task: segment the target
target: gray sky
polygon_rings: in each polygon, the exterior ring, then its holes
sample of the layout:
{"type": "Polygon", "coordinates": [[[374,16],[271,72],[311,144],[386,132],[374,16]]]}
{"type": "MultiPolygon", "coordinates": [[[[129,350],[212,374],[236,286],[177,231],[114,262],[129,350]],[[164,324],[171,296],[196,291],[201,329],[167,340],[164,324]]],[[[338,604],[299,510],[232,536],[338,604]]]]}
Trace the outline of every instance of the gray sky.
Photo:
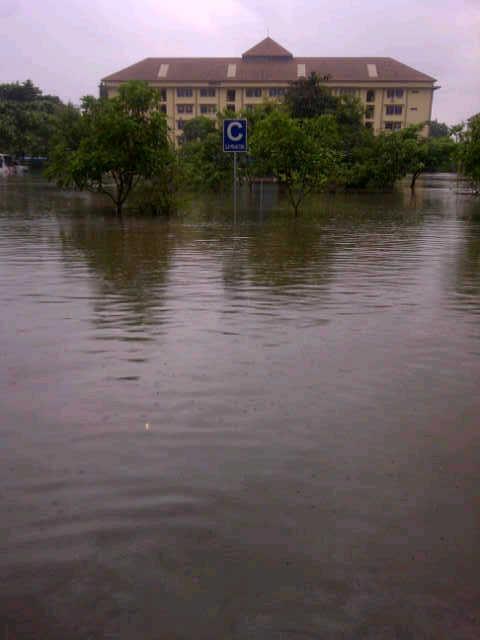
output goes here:
{"type": "Polygon", "coordinates": [[[96,94],[100,78],[148,56],[237,56],[267,35],[267,28],[272,37],[297,55],[316,56],[390,56],[437,78],[442,88],[435,93],[433,116],[452,124],[480,111],[480,0],[281,0],[185,0],[176,2],[172,0],[0,0],[0,83],[31,78],[43,91],[77,103],[81,95],[96,94]]]}

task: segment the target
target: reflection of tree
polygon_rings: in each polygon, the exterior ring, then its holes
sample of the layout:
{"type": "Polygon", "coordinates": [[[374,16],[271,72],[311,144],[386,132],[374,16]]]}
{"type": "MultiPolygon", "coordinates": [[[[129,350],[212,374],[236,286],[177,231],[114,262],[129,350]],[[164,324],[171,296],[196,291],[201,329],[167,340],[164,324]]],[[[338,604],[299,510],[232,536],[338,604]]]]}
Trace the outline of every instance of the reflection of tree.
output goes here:
{"type": "Polygon", "coordinates": [[[463,244],[457,260],[457,264],[455,276],[455,291],[463,297],[468,298],[468,306],[475,306],[477,310],[480,305],[480,203],[473,203],[470,218],[464,221],[464,232],[465,234],[463,244]]]}
{"type": "Polygon", "coordinates": [[[178,230],[173,234],[168,224],[161,221],[151,219],[121,221],[111,218],[103,219],[99,217],[94,219],[86,218],[72,219],[68,225],[62,225],[61,236],[63,250],[68,255],[67,268],[76,268],[71,253],[80,250],[85,259],[89,269],[96,277],[94,281],[97,292],[94,299],[94,305],[97,323],[103,326],[128,328],[132,330],[143,325],[157,325],[159,321],[158,312],[161,307],[173,250],[182,241],[178,230]]]}
{"type": "Polygon", "coordinates": [[[330,279],[330,266],[333,245],[325,239],[320,228],[292,220],[290,215],[288,219],[269,220],[266,224],[242,230],[242,237],[234,241],[230,248],[225,250],[223,257],[223,275],[225,286],[233,290],[244,281],[253,286],[268,287],[274,291],[289,286],[310,284],[322,284],[330,279]]]}
{"type": "Polygon", "coordinates": [[[248,254],[248,271],[253,284],[272,287],[278,287],[309,284],[322,284],[330,279],[330,270],[332,255],[334,248],[331,241],[326,237],[319,226],[302,225],[293,223],[272,226],[252,238],[248,254]]]}
{"type": "Polygon", "coordinates": [[[234,290],[244,283],[256,286],[269,288],[271,293],[281,293],[283,288],[291,289],[309,287],[307,298],[311,300],[325,297],[326,288],[330,291],[335,276],[339,271],[350,279],[353,287],[367,284],[356,262],[356,255],[361,256],[361,265],[375,269],[387,268],[386,277],[397,278],[400,271],[404,277],[407,267],[404,254],[398,250],[399,244],[413,255],[417,252],[417,243],[425,227],[425,220],[422,209],[417,203],[405,202],[405,194],[401,191],[387,194],[362,194],[357,197],[351,194],[320,195],[307,207],[299,220],[295,221],[289,213],[279,210],[267,212],[265,224],[251,228],[241,227],[241,237],[232,244],[230,251],[226,250],[223,259],[223,276],[226,287],[234,290]]]}

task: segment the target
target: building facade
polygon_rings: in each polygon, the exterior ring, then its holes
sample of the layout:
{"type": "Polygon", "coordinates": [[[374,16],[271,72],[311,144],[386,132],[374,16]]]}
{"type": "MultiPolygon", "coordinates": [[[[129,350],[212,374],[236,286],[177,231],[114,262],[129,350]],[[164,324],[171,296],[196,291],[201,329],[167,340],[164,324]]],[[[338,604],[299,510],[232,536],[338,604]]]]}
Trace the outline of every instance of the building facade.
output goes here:
{"type": "MultiPolygon", "coordinates": [[[[375,132],[398,130],[412,124],[427,123],[431,117],[435,79],[391,58],[340,58],[296,57],[269,37],[242,54],[242,58],[148,58],[104,78],[100,88],[101,93],[109,97],[114,96],[122,83],[132,80],[142,80],[159,89],[162,102],[162,109],[168,116],[175,135],[180,136],[186,121],[197,116],[216,117],[217,112],[228,108],[234,111],[253,109],[266,100],[280,100],[291,82],[315,72],[334,95],[353,95],[361,100],[365,108],[364,123],[375,132]]],[[[428,130],[426,126],[423,130],[426,136],[428,130]]]]}

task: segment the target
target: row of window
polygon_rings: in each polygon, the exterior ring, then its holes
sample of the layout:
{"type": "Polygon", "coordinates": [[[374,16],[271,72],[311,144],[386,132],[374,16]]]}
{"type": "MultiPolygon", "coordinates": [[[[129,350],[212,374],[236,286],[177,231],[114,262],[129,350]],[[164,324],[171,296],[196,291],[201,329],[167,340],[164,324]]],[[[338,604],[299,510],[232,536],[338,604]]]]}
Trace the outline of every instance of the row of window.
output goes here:
{"type": "Polygon", "coordinates": [[[391,89],[387,89],[387,98],[403,98],[404,94],[404,89],[400,88],[389,88],[391,89]]]}
{"type": "MultiPolygon", "coordinates": [[[[404,88],[390,88],[385,91],[387,91],[387,98],[392,99],[402,99],[404,96],[404,88]]],[[[284,96],[286,92],[286,87],[271,87],[265,90],[269,96],[274,98],[284,96]]],[[[193,97],[193,88],[187,87],[177,87],[176,92],[177,98],[189,98],[193,97]]],[[[214,98],[217,94],[216,88],[207,87],[205,88],[200,88],[200,97],[209,97],[214,98]]],[[[246,88],[245,93],[246,97],[253,97],[260,98],[263,94],[262,88],[246,88]]],[[[338,89],[338,95],[356,95],[359,89],[348,87],[343,87],[338,89]]],[[[236,98],[236,89],[229,89],[227,92],[227,102],[235,102],[236,98]]],[[[375,101],[375,90],[367,90],[366,98],[366,102],[370,103],[375,101]]],[[[166,102],[167,96],[166,89],[160,89],[161,100],[166,102]]],[[[412,93],[418,93],[418,90],[413,90],[412,93]]]]}
{"type": "Polygon", "coordinates": [[[403,106],[401,105],[386,105],[386,115],[402,115],[403,110],[403,106]]]}
{"type": "MultiPolygon", "coordinates": [[[[385,121],[384,124],[384,128],[387,130],[399,130],[403,127],[401,122],[389,121],[385,121]]],[[[369,129],[373,129],[373,123],[371,122],[365,122],[365,127],[369,129]]]]}
{"type": "MultiPolygon", "coordinates": [[[[386,111],[386,115],[396,115],[401,116],[403,113],[403,105],[386,105],[385,109],[386,111]]],[[[373,105],[367,105],[365,112],[365,119],[374,119],[374,115],[375,111],[373,105]]],[[[412,110],[417,110],[416,108],[412,108],[412,110]]]]}
{"type": "MultiPolygon", "coordinates": [[[[265,90],[268,94],[269,97],[279,97],[285,95],[286,88],[282,87],[272,87],[265,90]]],[[[187,97],[193,97],[193,88],[187,87],[178,87],[176,90],[176,94],[178,98],[187,97]]],[[[260,98],[263,94],[263,90],[260,88],[246,88],[245,93],[246,97],[255,97],[260,98]]],[[[200,88],[200,97],[216,97],[216,88],[200,88]]],[[[236,89],[231,89],[227,91],[227,100],[233,102],[236,98],[236,89]]],[[[161,88],[161,99],[165,101],[166,99],[166,90],[161,88]]]]}
{"type": "Polygon", "coordinates": [[[398,121],[385,121],[384,126],[385,129],[390,130],[398,130],[402,128],[402,123],[398,121]]]}
{"type": "MultiPolygon", "coordinates": [[[[388,88],[387,91],[387,98],[403,98],[404,94],[404,88],[388,88]]],[[[343,87],[338,89],[338,95],[356,95],[359,90],[355,88],[349,87],[343,87]]],[[[366,103],[375,102],[375,90],[367,90],[366,99],[366,103]]],[[[419,92],[414,90],[413,93],[417,93],[419,92]]]]}
{"type": "MultiPolygon", "coordinates": [[[[177,104],[176,109],[178,114],[194,114],[194,104],[177,104]]],[[[396,115],[401,116],[403,113],[403,105],[386,105],[386,115],[396,115]]],[[[219,108],[214,104],[202,104],[200,107],[200,114],[215,114],[219,108]]],[[[365,112],[365,119],[373,119],[375,110],[373,105],[367,105],[365,112]]],[[[235,104],[227,104],[227,110],[235,111],[235,104]]],[[[254,104],[246,104],[245,107],[248,110],[253,110],[256,105],[254,104]]],[[[162,105],[162,112],[166,112],[165,105],[162,105]]]]}

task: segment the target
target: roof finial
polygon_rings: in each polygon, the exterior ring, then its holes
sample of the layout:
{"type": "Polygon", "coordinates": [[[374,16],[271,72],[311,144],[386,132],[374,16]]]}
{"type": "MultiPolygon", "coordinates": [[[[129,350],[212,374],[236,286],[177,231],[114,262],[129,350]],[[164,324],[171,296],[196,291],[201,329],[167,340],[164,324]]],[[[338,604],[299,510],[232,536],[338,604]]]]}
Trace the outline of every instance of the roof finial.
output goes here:
{"type": "Polygon", "coordinates": [[[267,27],[267,37],[270,37],[270,32],[268,24],[267,27]]]}

